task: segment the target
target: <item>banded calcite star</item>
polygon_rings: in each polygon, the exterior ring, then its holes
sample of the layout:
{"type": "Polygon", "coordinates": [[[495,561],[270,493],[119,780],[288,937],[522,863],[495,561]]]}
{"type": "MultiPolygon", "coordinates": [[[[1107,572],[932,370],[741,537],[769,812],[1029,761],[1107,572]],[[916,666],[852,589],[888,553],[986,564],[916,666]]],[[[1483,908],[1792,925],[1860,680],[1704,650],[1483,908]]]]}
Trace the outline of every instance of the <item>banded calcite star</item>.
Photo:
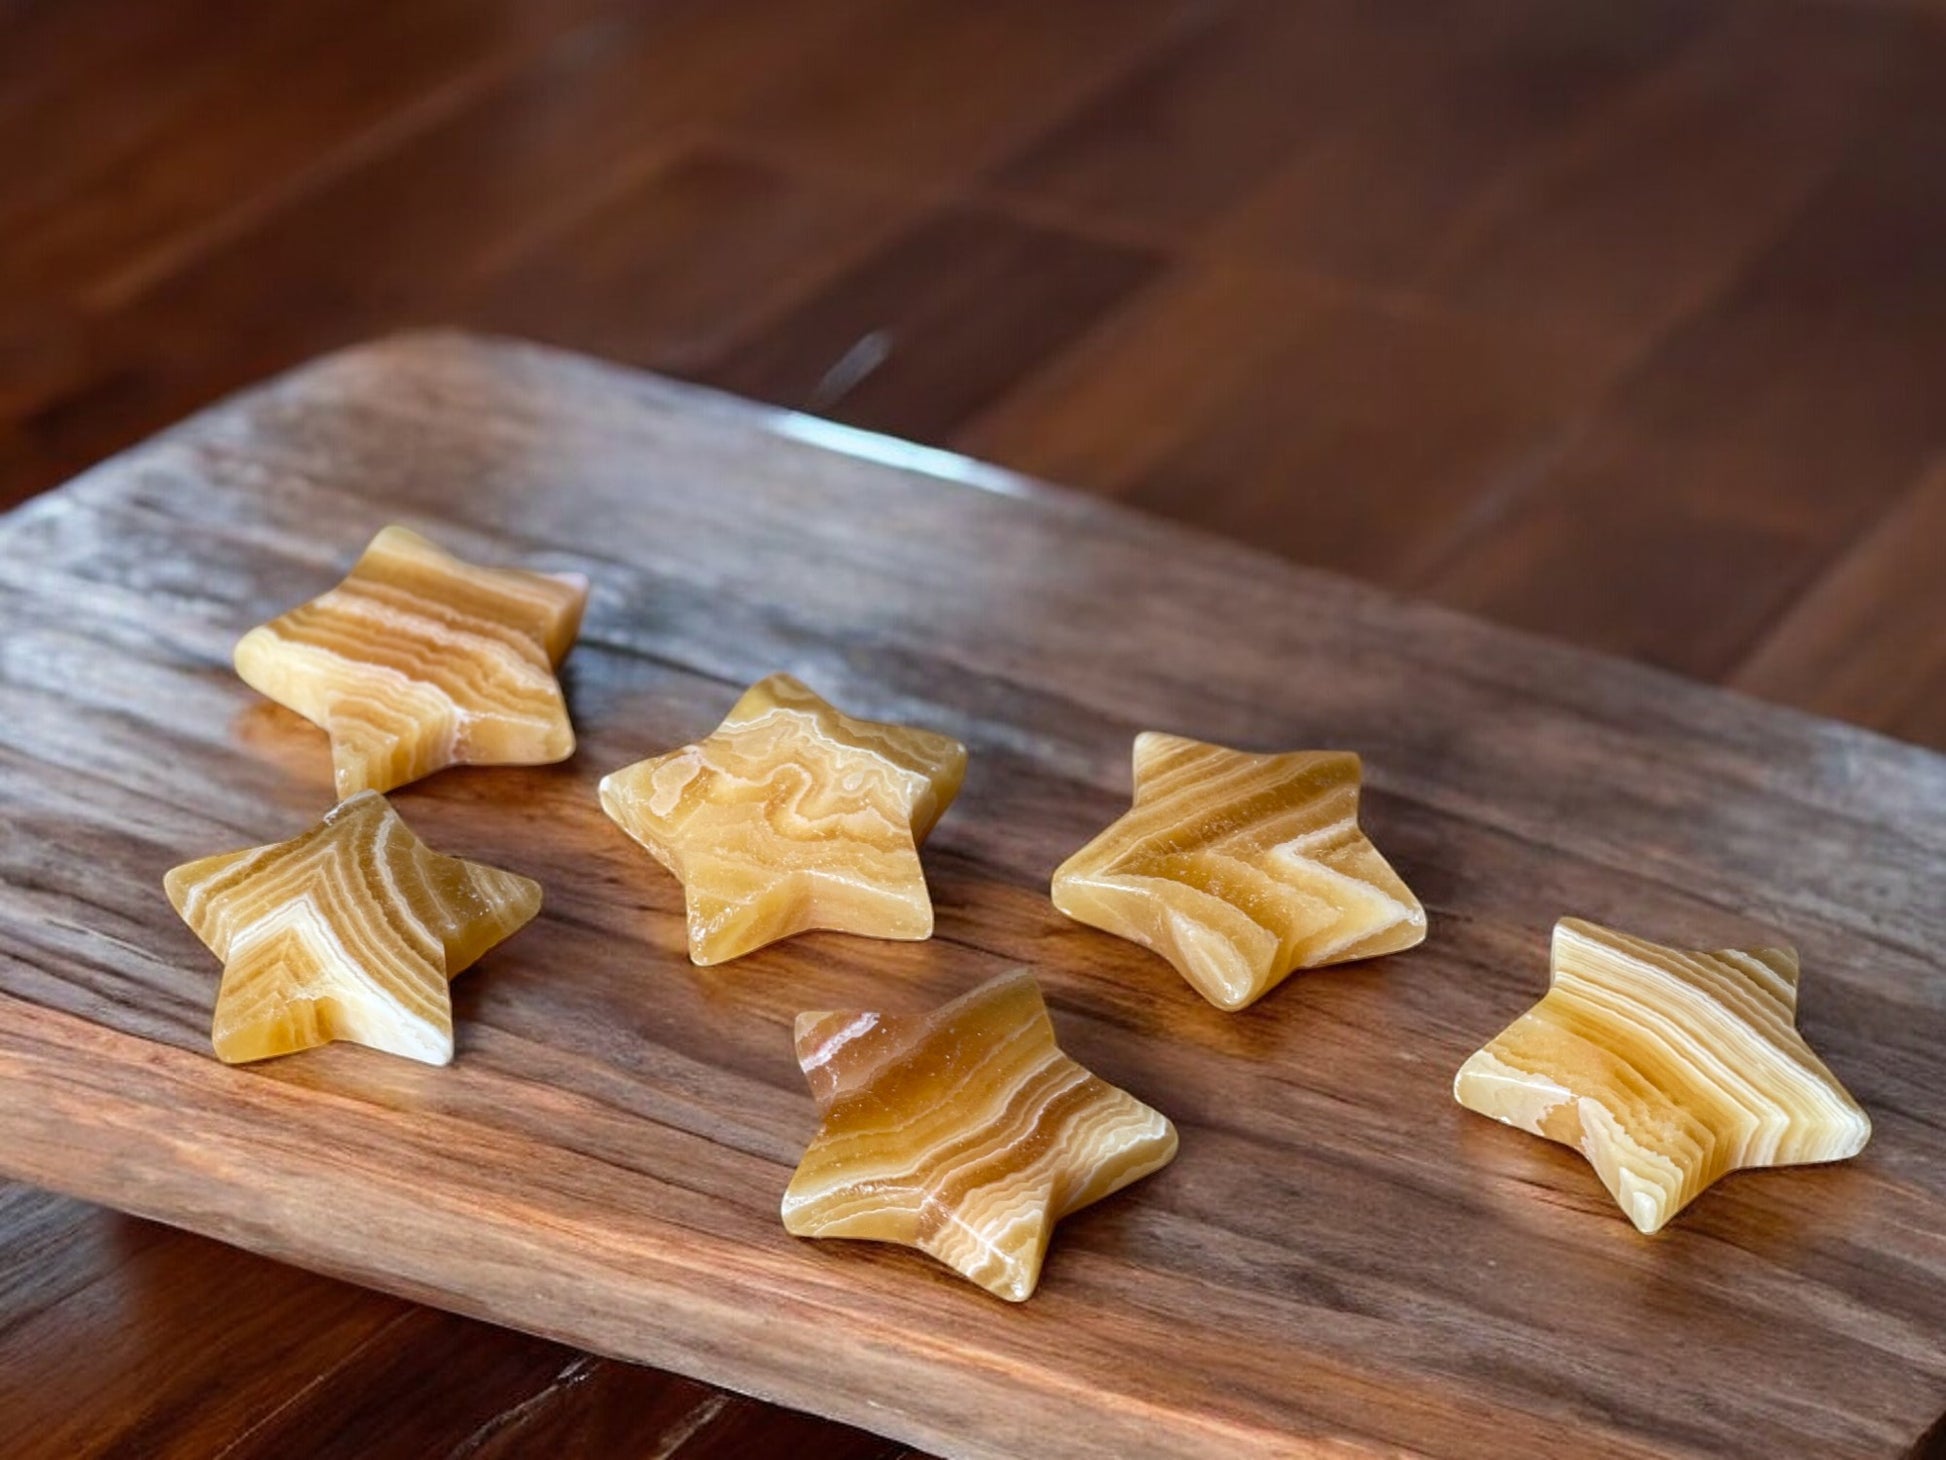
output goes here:
{"type": "Polygon", "coordinates": [[[716,731],[699,742],[618,770],[601,781],[600,796],[606,813],[683,882],[690,957],[699,965],[716,964],[801,931],[825,929],[889,939],[918,940],[931,936],[934,917],[917,849],[957,793],[966,769],[966,748],[943,734],[846,716],[789,675],[776,674],[748,689],[716,731]]]}
{"type": "Polygon", "coordinates": [[[783,1224],[796,1236],[881,1240],[919,1248],[1004,1299],[1024,1301],[1036,1287],[1054,1225],[1059,1219],[1166,1165],[1177,1151],[1177,1132],[1166,1117],[1084,1069],[1060,1050],[1038,986],[1028,971],[1015,969],[923,1017],[863,1012],[805,1013],[796,1021],[796,1053],[824,1119],[782,1198],[783,1224]]]}
{"type": "Polygon", "coordinates": [[[1538,1004],[1465,1062],[1454,1081],[1457,1100],[1471,1110],[1581,1150],[1638,1229],[1654,1233],[1720,1176],[1737,1169],[1829,1161],[1855,1155],[1870,1138],[1870,1120],[1795,1029],[1799,960],[1791,948],[1695,951],[1667,947],[1570,917],[1553,930],[1550,989],[1538,1004]]]}
{"type": "Polygon", "coordinates": [[[531,919],[541,906],[541,887],[526,877],[431,851],[378,792],[362,792],[339,804],[311,829],[288,841],[209,857],[174,868],[165,878],[165,891],[184,921],[225,964],[212,1027],[215,1052],[227,1063],[247,1062],[343,1039],[440,1066],[451,1061],[454,1045],[449,980],[531,919]]]}
{"type": "Polygon", "coordinates": [[[479,567],[463,562],[408,529],[391,526],[380,531],[339,586],[247,633],[233,651],[236,670],[249,685],[325,729],[331,740],[337,795],[387,790],[453,765],[528,765],[558,762],[572,754],[576,743],[556,671],[578,633],[589,585],[582,576],[479,567]]]}
{"type": "Polygon", "coordinates": [[[1232,1012],[1250,1005],[1294,971],[1403,950],[1424,940],[1426,920],[1420,903],[1361,831],[1357,820],[1362,764],[1354,753],[1314,751],[1255,755],[1164,733],[1145,732],[1135,739],[1133,808],[1058,868],[1052,880],[1053,903],[1070,918],[1138,942],[1166,958],[1209,1002],[1232,1012]]]}

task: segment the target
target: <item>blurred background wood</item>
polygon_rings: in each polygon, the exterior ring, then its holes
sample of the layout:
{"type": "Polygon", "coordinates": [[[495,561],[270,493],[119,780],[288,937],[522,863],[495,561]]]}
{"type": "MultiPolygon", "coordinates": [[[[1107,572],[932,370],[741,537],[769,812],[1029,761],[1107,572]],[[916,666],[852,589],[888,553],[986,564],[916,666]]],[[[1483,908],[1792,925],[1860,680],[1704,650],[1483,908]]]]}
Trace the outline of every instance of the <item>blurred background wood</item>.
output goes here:
{"type": "MultiPolygon", "coordinates": [[[[1934,5],[1802,0],[736,0],[287,0],[13,0],[0,8],[0,504],[18,502],[226,392],[315,353],[407,324],[450,323],[522,333],[1006,463],[1414,593],[1939,746],[1946,734],[1946,13],[1934,5]]],[[[351,1288],[36,1192],[0,1188],[0,1407],[35,1406],[84,1451],[184,1455],[519,1453],[888,1455],[874,1438],[351,1288]]]]}

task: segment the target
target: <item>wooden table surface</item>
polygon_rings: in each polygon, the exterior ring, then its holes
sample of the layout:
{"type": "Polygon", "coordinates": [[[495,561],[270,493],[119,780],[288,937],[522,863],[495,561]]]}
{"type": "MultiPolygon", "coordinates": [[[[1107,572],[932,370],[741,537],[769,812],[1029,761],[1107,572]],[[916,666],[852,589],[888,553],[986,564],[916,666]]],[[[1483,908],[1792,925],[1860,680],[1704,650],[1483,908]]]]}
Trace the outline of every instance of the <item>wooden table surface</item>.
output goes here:
{"type": "MultiPolygon", "coordinates": [[[[1486,0],[1396,13],[1355,5],[1232,0],[880,0],[502,4],[80,0],[0,10],[0,139],[21,159],[0,181],[0,502],[35,493],[222,393],[319,351],[402,324],[459,321],[539,336],[1025,468],[1388,585],[1932,744],[1945,744],[1946,332],[1946,39],[1932,5],[1486,0]]],[[[10,1412],[95,1416],[89,1448],[127,1453],[506,1453],[578,1444],[593,1453],[889,1453],[876,1439],[280,1267],[195,1239],[13,1186],[0,1190],[0,1397],[10,1412]]]]}
{"type": "MultiPolygon", "coordinates": [[[[1799,1442],[1834,1460],[1899,1455],[1935,1420],[1946,1387],[1946,925],[1946,756],[1302,570],[1265,554],[952,458],[902,462],[903,444],[545,349],[450,334],[405,336],[336,355],[210,410],[0,523],[0,1172],[379,1287],[841,1418],[966,1460],[1378,1456],[1405,1447],[1482,1460],[1570,1452],[1593,1460],[1766,1459],[1799,1442]],[[458,1057],[444,1070],[342,1046],[235,1070],[209,1057],[210,959],[156,890],[181,858],[300,830],[334,799],[322,736],[242,685],[228,662],[239,631],[336,580],[352,550],[390,519],[421,529],[469,557],[583,572],[596,585],[566,680],[580,744],[567,764],[436,776],[393,797],[430,843],[538,878],[547,898],[532,927],[455,985],[458,1057]],[[1037,972],[1069,1051],[1178,1122],[1182,1155],[1131,1193],[1067,1221],[1033,1302],[1002,1304],[911,1252],[790,1239],[776,1201],[815,1123],[789,1039],[803,1009],[923,1010],[1022,964],[1037,972]],[[1799,1024],[1875,1119],[1872,1148],[1856,1162],[1730,1181],[1655,1240],[1635,1234],[1576,1153],[1496,1128],[1454,1105],[1451,1072],[1543,989],[1548,928],[1568,911],[1687,946],[1796,944],[1808,968],[1799,1024]],[[926,845],[939,928],[919,944],[809,934],[700,972],[687,961],[681,889],[597,810],[605,770],[708,732],[745,685],[782,664],[866,716],[938,726],[971,748],[967,788],[926,845]],[[1215,1010],[1160,961],[1058,915],[1046,895],[1052,867],[1126,806],[1130,740],[1157,725],[1232,746],[1355,746],[1367,761],[1363,819],[1428,905],[1428,940],[1410,953],[1298,979],[1244,1014],[1215,1010]]],[[[98,1423],[85,1405],[60,1423],[0,1410],[0,1438],[85,1447],[98,1423]]]]}

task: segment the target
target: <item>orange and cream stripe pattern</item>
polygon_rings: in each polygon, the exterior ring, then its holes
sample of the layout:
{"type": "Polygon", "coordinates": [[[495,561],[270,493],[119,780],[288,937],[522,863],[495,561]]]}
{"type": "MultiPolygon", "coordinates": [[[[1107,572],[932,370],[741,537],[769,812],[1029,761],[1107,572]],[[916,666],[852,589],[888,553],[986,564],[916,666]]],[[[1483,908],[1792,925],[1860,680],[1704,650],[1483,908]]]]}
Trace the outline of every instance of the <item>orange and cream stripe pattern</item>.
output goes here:
{"type": "Polygon", "coordinates": [[[1361,760],[1344,752],[1244,753],[1166,733],[1144,732],[1135,739],[1133,808],[1066,861],[1052,877],[1052,900],[1065,915],[1146,946],[1170,961],[1206,999],[1226,1011],[1245,1008],[1295,971],[1408,949],[1422,941],[1427,927],[1423,907],[1358,827],[1361,760]]]}
{"type": "Polygon", "coordinates": [[[379,793],[366,791],[338,805],[310,830],[289,841],[208,857],[170,870],[164,889],[183,920],[225,964],[212,1027],[215,1051],[226,1063],[253,1061],[343,1039],[432,1064],[448,1064],[455,1048],[448,981],[538,913],[542,889],[526,877],[434,852],[423,844],[379,793]]]}
{"type": "Polygon", "coordinates": [[[605,812],[684,884],[690,957],[698,964],[716,964],[804,930],[825,929],[889,939],[921,940],[932,935],[933,913],[917,849],[959,790],[968,758],[964,746],[943,734],[846,716],[789,675],[776,674],[748,689],[717,730],[699,742],[618,770],[600,782],[605,812]]]}
{"type": "Polygon", "coordinates": [[[464,563],[406,528],[383,528],[340,585],[246,634],[234,649],[235,668],[246,683],[325,729],[331,739],[337,795],[392,789],[452,764],[540,765],[566,759],[575,749],[574,735],[556,672],[578,633],[589,585],[580,575],[483,568],[464,563]]]}
{"type": "Polygon", "coordinates": [[[783,1224],[795,1236],[884,1240],[923,1250],[1003,1299],[1024,1301],[1037,1285],[1053,1227],[1059,1219],[1168,1164],[1177,1150],[1177,1133],[1166,1117],[1087,1071],[1060,1051],[1041,994],[1031,973],[1016,969],[923,1017],[859,1012],[802,1014],[796,1022],[796,1053],[824,1119],[782,1198],[783,1224]]]}
{"type": "Polygon", "coordinates": [[[1553,932],[1550,990],[1536,1006],[1464,1063],[1455,1080],[1455,1096],[1468,1109],[1581,1150],[1638,1229],[1654,1233],[1721,1175],[1740,1169],[1838,1160],[1857,1154],[1870,1138],[1870,1120],[1794,1027],[1800,964],[1791,948],[1697,951],[1670,948],[1577,919],[1562,919],[1553,932]]]}

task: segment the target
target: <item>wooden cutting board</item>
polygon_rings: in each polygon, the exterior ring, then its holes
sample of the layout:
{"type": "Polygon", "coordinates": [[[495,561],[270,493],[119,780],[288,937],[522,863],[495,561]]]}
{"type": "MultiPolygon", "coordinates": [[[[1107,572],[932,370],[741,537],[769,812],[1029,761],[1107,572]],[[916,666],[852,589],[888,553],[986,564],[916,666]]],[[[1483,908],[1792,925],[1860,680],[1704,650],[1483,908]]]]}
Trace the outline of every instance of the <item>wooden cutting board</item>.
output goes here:
{"type": "Polygon", "coordinates": [[[0,1170],[402,1294],[826,1413],[953,1456],[1342,1455],[1407,1448],[1449,1455],[1899,1455],[1946,1409],[1946,758],[1409,603],[958,460],[554,353],[451,336],[414,336],[339,355],[214,409],[0,523],[0,1170]],[[540,878],[547,910],[455,985],[460,1055],[444,1070],[337,1046],[246,1069],[217,1064],[206,1043],[218,968],[161,896],[164,869],[196,855],[295,834],[331,801],[323,736],[238,683],[228,653],[242,630],[331,584],[384,522],[405,521],[470,558],[585,571],[597,586],[567,681],[583,749],[558,768],[448,771],[394,798],[431,845],[540,878]],[[1170,1169],[1064,1223],[1037,1297],[1006,1306],[906,1250],[788,1238],[776,1204],[815,1119],[788,1037],[801,1008],[923,1009],[1021,962],[1038,970],[1068,1050],[1179,1122],[1183,1151],[1170,1169]],[[1786,937],[1804,954],[1803,1029],[1875,1118],[1872,1145],[1852,1164],[1730,1177],[1654,1239],[1636,1234],[1578,1155],[1459,1110],[1449,1092],[1455,1066],[1544,990],[1550,924],[1569,912],[1696,947],[1786,937]],[[973,748],[967,787],[925,850],[939,935],[923,945],[810,935],[708,971],[685,961],[679,887],[599,813],[602,772],[708,731],[749,680],[789,669],[853,712],[948,730],[973,748]],[[1051,868],[1126,805],[1130,737],[1151,726],[1251,748],[1350,747],[1367,757],[1369,830],[1429,906],[1430,938],[1411,954],[1298,977],[1243,1015],[1213,1010],[1158,958],[1058,916],[1046,895],[1051,868]]]}

